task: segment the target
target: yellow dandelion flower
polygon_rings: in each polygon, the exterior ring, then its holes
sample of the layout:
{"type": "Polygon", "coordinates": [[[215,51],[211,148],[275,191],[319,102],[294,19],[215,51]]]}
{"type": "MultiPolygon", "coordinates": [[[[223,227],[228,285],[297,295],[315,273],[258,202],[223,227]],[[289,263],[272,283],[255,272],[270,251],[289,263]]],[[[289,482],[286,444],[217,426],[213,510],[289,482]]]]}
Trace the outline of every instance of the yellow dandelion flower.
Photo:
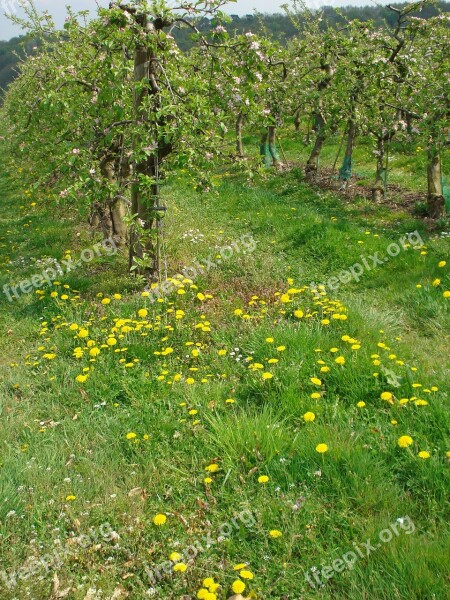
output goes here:
{"type": "Polygon", "coordinates": [[[275,530],[270,530],[269,533],[270,537],[274,538],[278,538],[282,536],[282,532],[278,530],[274,529],[275,530]]]}
{"type": "Polygon", "coordinates": [[[305,422],[311,422],[315,420],[315,415],[313,412],[307,411],[303,416],[303,420],[304,418],[305,422]]]}
{"type": "Polygon", "coordinates": [[[154,525],[159,526],[161,526],[165,524],[167,520],[167,519],[166,515],[162,514],[157,514],[153,519],[153,521],[154,525]]]}
{"type": "Polygon", "coordinates": [[[417,406],[427,406],[428,404],[429,403],[425,400],[421,399],[417,399],[414,403],[417,406]]]}
{"type": "Polygon", "coordinates": [[[215,463],[213,463],[205,467],[205,471],[212,473],[214,473],[218,471],[219,469],[219,465],[215,463]]]}
{"type": "Polygon", "coordinates": [[[245,569],[240,571],[239,575],[241,578],[250,580],[254,579],[254,574],[250,571],[245,569]]]}
{"type": "Polygon", "coordinates": [[[240,580],[235,580],[232,585],[231,587],[233,592],[236,594],[242,594],[246,587],[245,583],[240,580]]]}
{"type": "Polygon", "coordinates": [[[328,451],[328,447],[327,444],[323,443],[321,443],[316,446],[316,450],[317,452],[322,454],[327,452],[328,451]]]}
{"type": "Polygon", "coordinates": [[[169,555],[169,559],[173,562],[177,562],[180,561],[181,557],[181,554],[177,552],[173,552],[169,555]]]}
{"type": "Polygon", "coordinates": [[[413,440],[410,436],[406,435],[402,436],[398,439],[398,446],[402,448],[406,448],[410,446],[413,442],[413,440]]]}

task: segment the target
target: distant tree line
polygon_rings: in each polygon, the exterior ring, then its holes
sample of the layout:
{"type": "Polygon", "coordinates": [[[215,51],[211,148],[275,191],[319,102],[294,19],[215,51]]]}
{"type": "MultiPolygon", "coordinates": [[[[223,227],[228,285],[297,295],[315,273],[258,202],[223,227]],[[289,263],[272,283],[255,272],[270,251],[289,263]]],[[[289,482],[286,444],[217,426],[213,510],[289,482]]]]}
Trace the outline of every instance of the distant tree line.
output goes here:
{"type": "Polygon", "coordinates": [[[31,53],[36,44],[36,42],[25,36],[18,37],[14,37],[8,41],[0,41],[0,90],[4,90],[15,78],[17,74],[17,64],[19,60],[25,58],[25,56],[31,53]]]}
{"type": "MultiPolygon", "coordinates": [[[[231,22],[227,25],[227,29],[231,35],[244,33],[250,31],[258,35],[268,34],[271,38],[279,42],[286,42],[297,34],[297,28],[288,15],[277,13],[275,14],[248,14],[243,16],[231,15],[231,22]]],[[[374,25],[378,27],[388,26],[393,27],[395,23],[395,13],[385,6],[377,5],[368,6],[350,6],[339,8],[324,6],[319,9],[323,16],[321,29],[325,30],[329,27],[336,27],[343,26],[347,20],[373,21],[374,25]]],[[[426,19],[436,16],[442,12],[450,12],[450,2],[438,1],[433,6],[425,5],[419,10],[411,15],[426,19]]],[[[180,48],[188,51],[193,45],[189,30],[181,29],[173,33],[180,48]]],[[[205,17],[197,25],[199,30],[206,33],[214,27],[214,21],[205,17]]],[[[393,7],[400,8],[410,3],[391,3],[393,7]]]]}

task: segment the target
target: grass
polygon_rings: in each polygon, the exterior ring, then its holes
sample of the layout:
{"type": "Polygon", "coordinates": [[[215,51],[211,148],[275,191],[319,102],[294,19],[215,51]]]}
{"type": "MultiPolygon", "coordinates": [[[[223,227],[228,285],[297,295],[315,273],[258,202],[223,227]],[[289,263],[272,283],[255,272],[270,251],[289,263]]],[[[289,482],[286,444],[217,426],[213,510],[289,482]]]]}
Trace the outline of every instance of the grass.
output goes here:
{"type": "MultiPolygon", "coordinates": [[[[60,284],[41,288],[44,294],[23,294],[12,304],[1,294],[0,546],[2,557],[1,598],[57,598],[54,571],[67,598],[194,598],[208,576],[221,585],[215,593],[219,599],[230,597],[235,579],[246,582],[244,597],[274,599],[447,599],[446,558],[448,551],[446,496],[448,489],[448,301],[450,255],[447,240],[435,233],[431,238],[420,220],[384,207],[368,207],[358,200],[349,204],[327,192],[308,189],[295,170],[249,185],[237,176],[222,177],[216,195],[201,199],[181,181],[165,190],[170,208],[166,225],[167,272],[172,278],[185,266],[220,255],[222,247],[235,243],[233,255],[205,273],[163,302],[150,303],[138,282],[125,275],[126,256],[100,257],[61,278],[60,284]],[[360,277],[323,294],[312,289],[376,252],[386,258],[388,246],[414,230],[423,238],[360,277]],[[175,551],[183,555],[188,570],[174,573],[167,557],[175,551]],[[311,570],[336,565],[328,580],[319,573],[320,587],[311,570]],[[239,578],[238,562],[247,564],[254,579],[239,578]],[[397,440],[406,434],[414,440],[409,448],[399,448],[397,440]],[[152,519],[160,512],[168,518],[163,526],[155,526],[152,519]],[[302,415],[314,411],[315,421],[306,423],[302,415]],[[256,240],[256,249],[249,252],[248,235],[256,240]],[[328,444],[326,454],[316,452],[317,444],[328,444]],[[390,403],[379,396],[388,391],[394,395],[390,403]],[[427,460],[417,457],[422,449],[431,453],[427,460]],[[367,540],[375,546],[367,556],[367,540]],[[204,470],[216,463],[217,473],[204,470]]],[[[77,256],[96,242],[73,211],[59,212],[2,176],[1,286],[21,281],[42,270],[36,258],[77,256]]]]}

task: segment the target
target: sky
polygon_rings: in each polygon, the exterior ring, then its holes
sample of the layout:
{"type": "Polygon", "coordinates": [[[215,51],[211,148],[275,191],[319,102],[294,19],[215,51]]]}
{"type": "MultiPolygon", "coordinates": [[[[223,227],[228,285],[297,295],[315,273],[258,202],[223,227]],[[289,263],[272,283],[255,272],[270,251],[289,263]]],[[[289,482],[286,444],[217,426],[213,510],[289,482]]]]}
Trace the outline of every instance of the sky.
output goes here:
{"type": "MultiPolygon", "coordinates": [[[[110,0],[34,0],[35,4],[39,11],[47,10],[54,16],[56,24],[59,26],[63,23],[66,12],[64,7],[68,4],[75,10],[95,9],[97,3],[101,6],[107,6],[110,0]]],[[[237,14],[241,15],[251,13],[255,10],[268,13],[281,12],[281,6],[286,3],[289,4],[290,0],[238,0],[234,3],[232,2],[223,9],[230,14],[237,14]]],[[[8,40],[12,37],[20,35],[21,29],[13,24],[5,15],[5,12],[13,12],[20,16],[24,13],[19,7],[19,0],[0,0],[0,40],[8,40]]],[[[335,6],[356,5],[358,6],[376,3],[370,0],[306,0],[306,4],[314,8],[318,8],[322,5],[335,6]]],[[[379,4],[387,4],[388,0],[375,0],[379,4]]]]}

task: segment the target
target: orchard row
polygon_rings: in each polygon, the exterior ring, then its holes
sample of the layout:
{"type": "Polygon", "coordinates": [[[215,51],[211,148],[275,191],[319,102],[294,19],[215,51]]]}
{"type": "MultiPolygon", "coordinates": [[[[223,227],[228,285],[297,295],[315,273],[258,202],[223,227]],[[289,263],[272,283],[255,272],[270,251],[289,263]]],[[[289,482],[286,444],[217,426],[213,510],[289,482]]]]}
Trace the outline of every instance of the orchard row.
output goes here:
{"type": "Polygon", "coordinates": [[[69,13],[63,30],[58,32],[48,15],[40,15],[31,4],[26,20],[15,19],[40,43],[21,65],[20,76],[9,87],[2,111],[3,131],[13,167],[36,185],[52,188],[58,201],[90,205],[91,222],[119,244],[129,245],[130,268],[153,280],[159,277],[159,234],[166,211],[159,186],[181,170],[189,173],[200,192],[210,190],[213,170],[233,162],[248,174],[283,163],[276,148],[276,129],[292,117],[298,129],[302,122],[312,120],[315,137],[305,168],[306,178],[313,179],[318,172],[320,154],[328,138],[340,131],[343,135],[344,159],[339,174],[343,187],[352,175],[352,154],[360,136],[373,141],[374,170],[373,199],[378,201],[386,189],[389,144],[395,138],[415,139],[427,149],[428,214],[436,219],[445,213],[441,163],[446,144],[450,113],[450,16],[445,14],[426,20],[415,16],[421,3],[395,8],[396,24],[392,29],[376,27],[369,22],[349,21],[341,28],[326,25],[320,12],[312,12],[295,1],[290,15],[298,33],[284,45],[251,32],[230,36],[222,10],[225,0],[180,0],[177,7],[164,1],[136,0],[128,4],[113,2],[90,22],[83,13],[69,13]],[[243,142],[243,128],[262,131],[261,159],[247,158],[243,142]],[[181,52],[176,41],[179,28],[189,28],[196,43],[189,52],[181,52]],[[205,16],[214,20],[214,29],[202,34],[195,23],[205,16]]]}

